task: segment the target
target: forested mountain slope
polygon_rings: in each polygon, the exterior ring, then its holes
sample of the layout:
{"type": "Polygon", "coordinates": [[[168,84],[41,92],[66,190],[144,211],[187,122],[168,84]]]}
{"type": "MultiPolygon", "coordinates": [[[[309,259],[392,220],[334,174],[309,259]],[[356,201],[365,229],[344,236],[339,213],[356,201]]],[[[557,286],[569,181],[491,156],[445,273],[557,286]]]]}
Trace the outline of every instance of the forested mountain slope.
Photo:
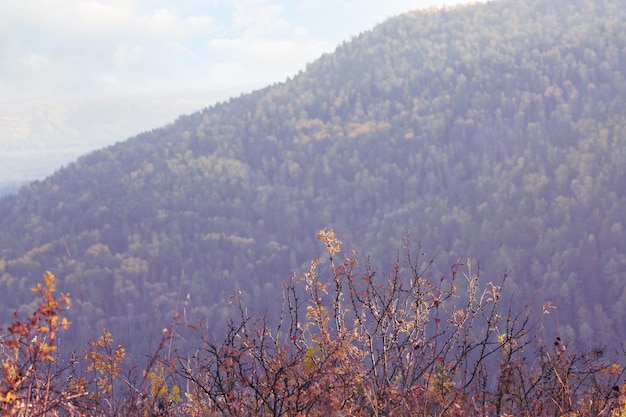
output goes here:
{"type": "Polygon", "coordinates": [[[83,157],[45,180],[0,201],[0,318],[32,300],[28,288],[49,268],[62,280],[61,289],[72,293],[74,322],[82,337],[105,325],[130,349],[144,349],[152,331],[168,323],[176,304],[185,306],[185,314],[220,327],[227,315],[228,296],[241,286],[251,310],[271,312],[281,293],[281,282],[321,252],[314,235],[323,226],[333,227],[345,248],[354,247],[370,253],[375,264],[387,265],[396,257],[406,232],[436,258],[441,271],[465,257],[479,258],[486,279],[498,281],[506,269],[513,269],[508,286],[523,303],[536,294],[557,304],[551,331],[582,343],[606,344],[626,337],[623,313],[626,306],[626,249],[623,244],[626,213],[626,12],[620,0],[505,0],[450,9],[419,11],[392,19],[342,45],[289,80],[178,119],[175,123],[83,157]]]}

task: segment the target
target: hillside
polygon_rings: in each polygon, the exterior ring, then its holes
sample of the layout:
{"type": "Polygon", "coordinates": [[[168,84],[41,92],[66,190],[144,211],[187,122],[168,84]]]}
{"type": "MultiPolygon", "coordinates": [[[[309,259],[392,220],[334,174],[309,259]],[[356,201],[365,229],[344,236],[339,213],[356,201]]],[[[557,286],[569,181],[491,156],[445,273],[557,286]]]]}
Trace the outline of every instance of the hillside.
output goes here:
{"type": "Polygon", "coordinates": [[[626,78],[626,13],[619,0],[506,0],[450,9],[419,11],[394,18],[336,48],[287,81],[180,118],[176,122],[82,157],[50,177],[0,201],[0,318],[32,301],[28,288],[49,268],[60,278],[60,289],[72,293],[76,337],[90,336],[105,324],[130,351],[143,352],[153,333],[170,321],[173,310],[184,303],[188,320],[200,319],[218,331],[228,316],[228,298],[240,287],[251,310],[275,315],[283,281],[321,252],[314,234],[325,225],[333,228],[345,245],[370,254],[374,265],[388,265],[396,258],[407,233],[437,260],[432,274],[447,273],[451,264],[468,257],[479,259],[485,279],[498,282],[506,270],[513,269],[507,287],[517,303],[525,303],[533,297],[552,300],[558,306],[546,328],[547,336],[601,346],[626,338],[624,322],[626,257],[623,241],[626,212],[626,78]]]}

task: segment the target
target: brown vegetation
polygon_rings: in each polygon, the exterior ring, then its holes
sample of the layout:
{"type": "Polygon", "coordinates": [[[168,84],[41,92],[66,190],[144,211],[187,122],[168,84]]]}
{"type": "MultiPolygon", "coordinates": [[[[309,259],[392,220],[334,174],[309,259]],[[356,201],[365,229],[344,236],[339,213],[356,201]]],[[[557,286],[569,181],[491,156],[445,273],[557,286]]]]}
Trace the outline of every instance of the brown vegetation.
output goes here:
{"type": "Polygon", "coordinates": [[[602,352],[583,354],[568,351],[559,336],[549,347],[539,338],[542,317],[554,307],[548,302],[536,313],[530,306],[517,313],[503,305],[501,283],[480,284],[480,270],[468,262],[451,266],[450,278],[431,279],[427,276],[430,263],[413,253],[405,239],[406,258],[395,262],[392,271],[381,278],[353,252],[339,260],[341,243],[330,229],[318,232],[329,260],[314,259],[308,272],[292,277],[284,286],[280,323],[269,324],[263,317],[249,315],[240,296],[232,298],[240,319],[231,322],[223,340],[215,341],[203,336],[201,345],[184,354],[172,348],[172,342],[178,342],[178,313],[171,329],[164,329],[160,344],[150,356],[145,370],[127,366],[124,350],[106,330],[81,353],[63,361],[58,351],[58,333],[71,325],[61,314],[70,306],[69,294],[56,295],[55,276],[47,272],[42,283],[33,288],[41,302],[32,316],[22,320],[16,313],[13,324],[0,337],[2,384],[0,388],[0,408],[5,416],[63,415],[136,416],[178,415],[201,416],[330,416],[347,415],[370,416],[455,416],[478,415],[501,416],[625,416],[626,408],[621,386],[624,367],[603,357],[602,352]]]}

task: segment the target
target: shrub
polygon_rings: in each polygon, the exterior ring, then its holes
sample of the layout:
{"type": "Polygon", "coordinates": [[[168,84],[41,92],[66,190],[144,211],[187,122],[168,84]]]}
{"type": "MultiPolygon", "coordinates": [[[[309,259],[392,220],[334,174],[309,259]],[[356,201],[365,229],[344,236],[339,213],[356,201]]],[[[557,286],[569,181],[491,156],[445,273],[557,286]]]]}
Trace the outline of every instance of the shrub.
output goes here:
{"type": "Polygon", "coordinates": [[[197,407],[224,415],[404,415],[418,416],[447,415],[593,415],[618,409],[614,388],[624,373],[623,368],[598,357],[568,353],[559,344],[551,354],[538,336],[541,320],[554,307],[548,302],[536,313],[529,306],[514,314],[510,305],[502,308],[502,286],[506,281],[506,274],[498,285],[491,282],[480,285],[480,268],[473,270],[471,261],[452,265],[449,278],[433,279],[427,276],[431,263],[414,256],[405,239],[405,262],[396,261],[389,275],[378,278],[367,262],[362,267],[355,252],[336,262],[341,243],[332,231],[324,229],[318,235],[328,254],[326,274],[319,273],[323,260],[315,259],[307,272],[285,283],[281,321],[274,329],[262,318],[249,316],[239,297],[234,299],[240,314],[239,322],[232,322],[224,340],[217,342],[205,341],[195,354],[182,360],[179,373],[191,383],[189,396],[197,407]],[[537,349],[536,359],[528,359],[530,349],[537,349]]]}
{"type": "Polygon", "coordinates": [[[428,275],[432,263],[413,253],[406,238],[404,261],[396,260],[390,273],[379,277],[366,259],[360,262],[356,252],[338,259],[342,246],[332,230],[323,229],[318,235],[326,250],[328,260],[314,259],[308,271],[292,278],[283,285],[283,300],[279,323],[268,323],[264,316],[249,315],[240,294],[232,299],[239,319],[231,321],[223,339],[217,342],[204,335],[199,345],[184,355],[171,348],[179,317],[176,313],[172,327],[163,331],[162,338],[143,370],[128,365],[124,349],[105,328],[98,339],[89,341],[83,352],[60,364],[57,334],[71,325],[61,314],[70,306],[69,294],[56,295],[55,276],[47,271],[42,282],[32,289],[41,301],[32,316],[22,320],[17,316],[0,338],[2,385],[0,389],[0,409],[5,416],[57,415],[128,416],[342,416],[462,416],[473,415],[516,416],[626,416],[626,403],[621,386],[625,368],[597,351],[584,355],[568,349],[558,335],[548,347],[539,336],[542,318],[554,307],[548,302],[535,312],[529,305],[516,312],[502,301],[502,286],[506,283],[507,273],[498,284],[481,282],[480,267],[474,268],[471,261],[451,266],[449,277],[433,278],[428,275]]]}

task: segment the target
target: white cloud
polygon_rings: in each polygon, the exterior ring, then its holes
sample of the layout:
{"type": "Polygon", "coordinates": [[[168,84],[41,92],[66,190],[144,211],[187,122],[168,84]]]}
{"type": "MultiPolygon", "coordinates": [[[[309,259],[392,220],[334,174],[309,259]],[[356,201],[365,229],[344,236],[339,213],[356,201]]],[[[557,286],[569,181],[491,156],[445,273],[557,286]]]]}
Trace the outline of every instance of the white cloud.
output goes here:
{"type": "Polygon", "coordinates": [[[0,0],[0,100],[8,101],[31,96],[88,95],[159,88],[207,87],[252,82],[258,86],[282,80],[295,73],[324,52],[332,51],[336,45],[392,15],[417,7],[424,7],[434,2],[449,3],[456,0],[348,0],[341,2],[326,0],[294,1],[282,0],[0,0]]]}
{"type": "Polygon", "coordinates": [[[147,35],[169,37],[175,37],[184,36],[186,30],[185,23],[173,10],[161,8],[161,9],[154,10],[148,15],[144,15],[140,16],[135,19],[138,25],[139,32],[147,35]]]}
{"type": "Polygon", "coordinates": [[[233,15],[233,26],[242,31],[245,37],[270,37],[282,34],[290,25],[285,19],[283,6],[279,4],[273,4],[266,1],[245,1],[237,2],[235,8],[233,15]]]}
{"type": "Polygon", "coordinates": [[[188,16],[186,20],[190,28],[192,33],[200,33],[207,30],[211,29],[215,25],[214,18],[207,16],[188,16]]]}
{"type": "Polygon", "coordinates": [[[227,85],[234,85],[246,81],[258,87],[277,81],[284,81],[286,77],[292,76],[304,68],[306,64],[329,49],[330,45],[316,40],[299,41],[287,39],[216,39],[209,42],[208,47],[212,55],[220,57],[218,61],[209,65],[212,78],[221,80],[227,85]]]}
{"type": "Polygon", "coordinates": [[[100,73],[98,74],[91,74],[88,78],[96,84],[109,86],[110,87],[115,87],[120,84],[120,80],[113,74],[100,73]]]}
{"type": "Polygon", "coordinates": [[[304,37],[308,36],[309,31],[305,28],[307,27],[298,26],[293,28],[293,34],[299,37],[304,37]]]}
{"type": "Polygon", "coordinates": [[[89,36],[110,34],[120,31],[125,32],[125,28],[131,27],[133,10],[129,2],[108,2],[104,3],[95,1],[75,0],[62,0],[52,1],[46,0],[22,2],[17,3],[7,0],[1,3],[2,9],[8,8],[2,13],[9,13],[13,20],[26,30],[31,31],[30,35],[47,34],[51,36],[53,41],[59,38],[70,39],[78,35],[89,36]]]}
{"type": "Polygon", "coordinates": [[[150,11],[150,14],[140,16],[135,19],[137,26],[137,35],[142,36],[149,35],[157,37],[170,38],[174,37],[179,38],[183,38],[209,32],[214,27],[214,20],[211,16],[205,15],[200,15],[182,16],[174,9],[161,8],[156,10],[150,11]]]}
{"type": "Polygon", "coordinates": [[[125,67],[139,63],[144,55],[144,50],[142,46],[136,45],[131,45],[123,43],[117,46],[115,50],[113,60],[114,66],[119,67],[125,67]]]}

